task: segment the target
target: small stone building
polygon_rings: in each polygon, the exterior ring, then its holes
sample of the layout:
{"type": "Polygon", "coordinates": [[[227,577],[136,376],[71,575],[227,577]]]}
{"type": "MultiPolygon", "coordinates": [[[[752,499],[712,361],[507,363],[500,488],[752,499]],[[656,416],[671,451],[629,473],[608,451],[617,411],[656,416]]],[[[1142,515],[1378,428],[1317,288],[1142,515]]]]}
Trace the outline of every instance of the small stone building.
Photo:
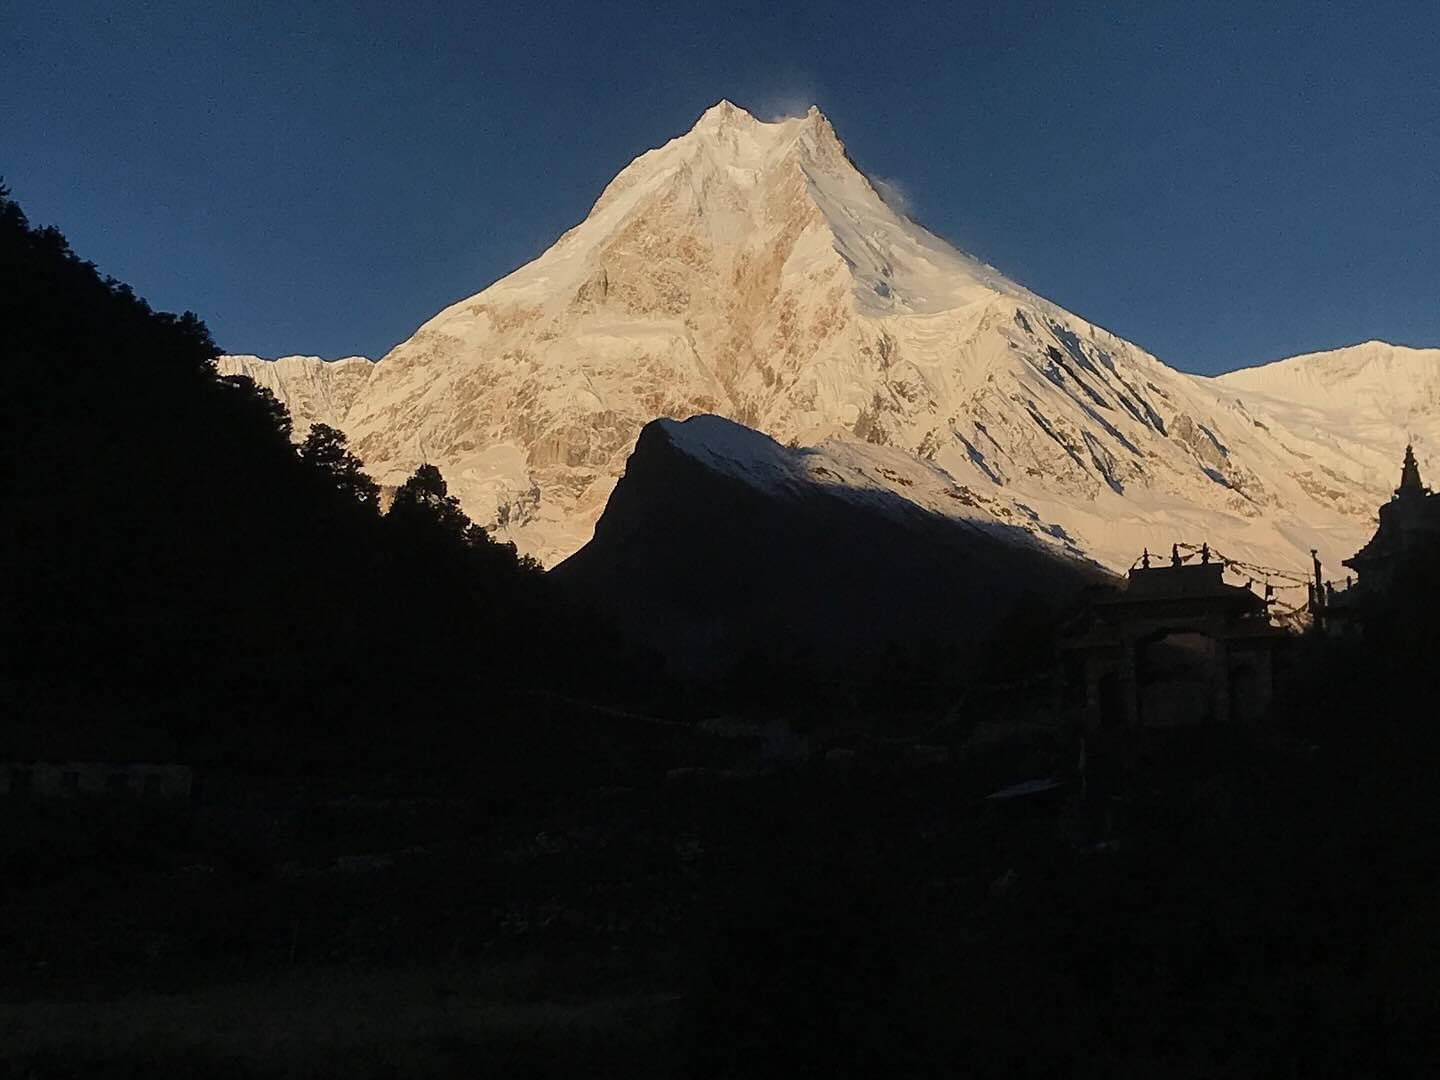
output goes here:
{"type": "Polygon", "coordinates": [[[1083,732],[1254,722],[1265,716],[1272,698],[1273,651],[1287,633],[1272,623],[1265,599],[1242,587],[1225,584],[1222,563],[1206,561],[1187,565],[1177,560],[1170,566],[1132,568],[1123,586],[1096,592],[1085,613],[1066,627],[1060,643],[1066,715],[1083,732]]]}

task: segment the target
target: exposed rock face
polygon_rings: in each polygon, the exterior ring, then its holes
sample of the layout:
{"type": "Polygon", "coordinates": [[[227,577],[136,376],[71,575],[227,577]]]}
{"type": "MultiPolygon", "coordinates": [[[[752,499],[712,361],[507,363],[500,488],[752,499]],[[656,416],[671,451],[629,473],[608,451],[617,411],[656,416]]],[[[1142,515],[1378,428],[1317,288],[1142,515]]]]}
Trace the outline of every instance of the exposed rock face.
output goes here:
{"type": "MultiPolygon", "coordinates": [[[[280,386],[300,422],[321,418],[343,428],[379,483],[396,485],[423,460],[437,463],[470,515],[551,565],[581,547],[590,535],[643,425],[655,418],[717,413],[786,441],[809,445],[834,436],[916,455],[1048,537],[1053,529],[1109,566],[1127,567],[1143,546],[1166,551],[1174,540],[1208,540],[1227,555],[1275,565],[1307,567],[1312,545],[1331,563],[1363,542],[1400,448],[1369,443],[1383,432],[1352,433],[1342,395],[1319,402],[1304,415],[1262,402],[1247,372],[1215,380],[1182,375],[1135,346],[1049,303],[897,214],[848,160],[829,123],[815,109],[802,118],[764,124],[726,102],[706,112],[691,132],[637,158],[603,192],[586,219],[535,261],[436,316],[372,367],[312,384],[312,372],[257,370],[257,378],[280,386]]],[[[1440,439],[1440,403],[1426,398],[1407,417],[1423,466],[1440,439]]],[[[1440,369],[1439,350],[1415,362],[1440,369]]]]}

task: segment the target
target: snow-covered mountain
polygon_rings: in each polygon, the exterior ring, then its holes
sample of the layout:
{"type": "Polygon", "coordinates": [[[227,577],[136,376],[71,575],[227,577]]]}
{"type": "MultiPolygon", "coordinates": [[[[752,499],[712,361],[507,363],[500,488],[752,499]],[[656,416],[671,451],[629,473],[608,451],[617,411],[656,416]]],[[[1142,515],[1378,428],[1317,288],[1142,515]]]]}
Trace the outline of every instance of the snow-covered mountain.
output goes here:
{"type": "Polygon", "coordinates": [[[1206,541],[1230,557],[1302,570],[1315,546],[1332,566],[1367,539],[1375,508],[1392,489],[1406,431],[1426,469],[1440,441],[1440,409],[1433,395],[1440,353],[1369,345],[1210,379],[1178,373],[1141,349],[1039,297],[928,232],[891,206],[849,159],[821,113],[766,124],[724,101],[704,113],[690,132],[638,157],[607,186],[586,218],[534,261],[433,318],[376,364],[347,360],[342,371],[315,360],[222,359],[222,369],[252,373],[290,403],[299,427],[319,418],[343,428],[379,483],[396,485],[422,460],[439,464],[468,513],[551,565],[586,543],[643,425],[654,418],[717,413],[791,444],[816,445],[904,497],[919,490],[906,469],[922,467],[1043,540],[1123,569],[1146,547],[1165,552],[1173,541],[1206,541]],[[884,465],[871,446],[917,466],[884,465]]]}

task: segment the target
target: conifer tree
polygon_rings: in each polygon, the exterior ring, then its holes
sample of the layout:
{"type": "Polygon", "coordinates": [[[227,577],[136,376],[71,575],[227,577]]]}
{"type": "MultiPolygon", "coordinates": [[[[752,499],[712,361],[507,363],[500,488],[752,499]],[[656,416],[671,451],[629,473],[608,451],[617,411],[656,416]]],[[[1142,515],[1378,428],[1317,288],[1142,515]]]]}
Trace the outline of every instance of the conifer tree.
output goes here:
{"type": "Polygon", "coordinates": [[[377,509],[379,501],[379,488],[363,470],[363,464],[359,458],[348,450],[346,437],[341,431],[322,423],[314,423],[300,447],[300,457],[328,480],[336,490],[349,496],[366,508],[377,509]]]}
{"type": "Polygon", "coordinates": [[[463,545],[472,523],[461,508],[457,499],[448,493],[448,486],[437,466],[426,463],[418,467],[415,472],[397,491],[388,515],[389,520],[403,529],[428,531],[438,538],[450,539],[458,545],[463,545]]]}

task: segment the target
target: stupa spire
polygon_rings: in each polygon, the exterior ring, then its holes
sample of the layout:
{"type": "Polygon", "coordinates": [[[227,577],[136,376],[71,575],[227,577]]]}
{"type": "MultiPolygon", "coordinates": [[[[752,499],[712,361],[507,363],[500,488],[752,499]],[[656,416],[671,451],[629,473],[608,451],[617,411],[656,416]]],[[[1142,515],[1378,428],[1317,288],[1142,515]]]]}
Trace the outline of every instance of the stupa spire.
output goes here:
{"type": "Polygon", "coordinates": [[[1403,462],[1400,484],[1395,494],[1401,496],[1412,493],[1417,494],[1424,494],[1426,490],[1422,483],[1418,467],[1413,451],[1413,445],[1407,445],[1403,462]]]}

